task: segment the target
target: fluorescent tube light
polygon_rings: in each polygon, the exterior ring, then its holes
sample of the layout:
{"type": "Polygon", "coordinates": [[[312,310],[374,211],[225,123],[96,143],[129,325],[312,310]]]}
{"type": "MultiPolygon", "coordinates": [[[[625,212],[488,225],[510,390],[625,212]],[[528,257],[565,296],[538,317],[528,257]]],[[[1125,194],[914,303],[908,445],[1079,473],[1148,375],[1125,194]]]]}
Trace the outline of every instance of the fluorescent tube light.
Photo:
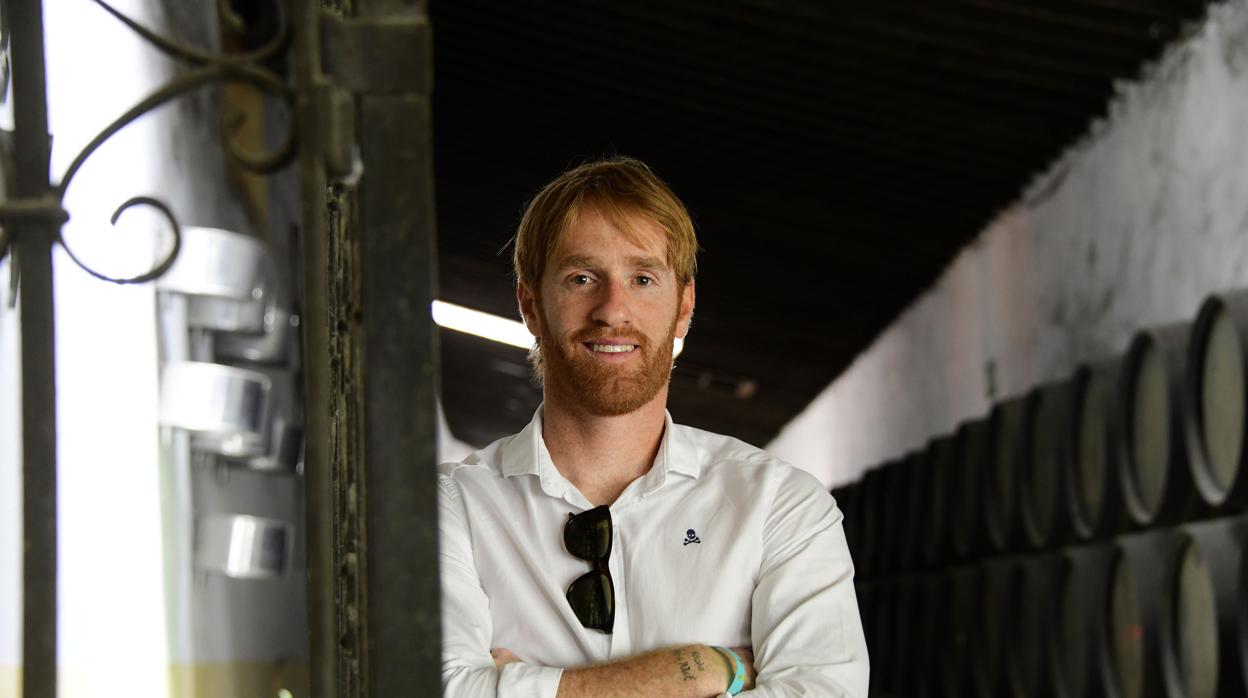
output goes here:
{"type": "MultiPolygon", "coordinates": [[[[527,350],[532,347],[534,338],[521,322],[438,300],[434,300],[431,308],[434,322],[441,327],[481,337],[527,350]]],[[[683,349],[683,339],[677,338],[674,344],[673,356],[678,356],[683,349]]]]}
{"type": "Polygon", "coordinates": [[[524,349],[532,348],[534,338],[521,322],[438,300],[432,302],[432,313],[434,321],[439,326],[524,349]]]}

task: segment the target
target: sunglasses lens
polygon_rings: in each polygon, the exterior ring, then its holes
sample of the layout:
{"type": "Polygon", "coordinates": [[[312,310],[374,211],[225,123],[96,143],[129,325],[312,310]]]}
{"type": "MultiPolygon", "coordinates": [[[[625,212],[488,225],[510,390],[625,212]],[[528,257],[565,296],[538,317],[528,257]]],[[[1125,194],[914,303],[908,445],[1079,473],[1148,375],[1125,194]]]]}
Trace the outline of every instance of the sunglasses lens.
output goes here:
{"type": "Polygon", "coordinates": [[[569,588],[566,595],[570,605],[577,617],[584,627],[595,629],[608,633],[612,631],[614,616],[614,596],[612,582],[609,576],[599,571],[592,571],[576,579],[569,588]]]}
{"type": "Polygon", "coordinates": [[[600,506],[570,518],[564,529],[564,543],[568,552],[580,559],[591,561],[606,559],[610,555],[612,530],[609,509],[605,506],[600,506]]]}

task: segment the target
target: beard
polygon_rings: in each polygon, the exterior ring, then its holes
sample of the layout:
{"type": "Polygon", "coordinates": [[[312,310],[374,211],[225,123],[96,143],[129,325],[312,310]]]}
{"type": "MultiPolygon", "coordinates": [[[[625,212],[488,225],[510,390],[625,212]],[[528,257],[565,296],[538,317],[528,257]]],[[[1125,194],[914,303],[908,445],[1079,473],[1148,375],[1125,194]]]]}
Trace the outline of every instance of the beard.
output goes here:
{"type": "Polygon", "coordinates": [[[595,416],[617,416],[633,412],[652,400],[669,381],[673,365],[672,356],[677,320],[675,316],[665,336],[656,340],[635,331],[622,331],[605,328],[593,328],[576,331],[556,342],[542,342],[539,362],[542,380],[547,390],[557,392],[595,416]],[[583,351],[582,343],[603,339],[625,340],[637,346],[634,352],[640,355],[626,365],[616,365],[600,362],[583,351]]]}

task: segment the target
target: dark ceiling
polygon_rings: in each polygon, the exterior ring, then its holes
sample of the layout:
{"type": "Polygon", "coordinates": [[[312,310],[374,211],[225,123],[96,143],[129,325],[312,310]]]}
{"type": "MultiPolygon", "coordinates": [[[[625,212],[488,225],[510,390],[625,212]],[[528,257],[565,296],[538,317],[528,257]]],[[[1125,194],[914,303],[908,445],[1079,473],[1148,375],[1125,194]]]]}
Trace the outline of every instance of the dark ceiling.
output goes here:
{"type": "MultiPolygon", "coordinates": [[[[433,0],[430,8],[435,32],[435,128],[441,298],[515,318],[508,244],[526,200],[563,169],[587,159],[617,153],[642,158],[669,182],[693,214],[702,247],[694,328],[673,378],[670,408],[675,420],[764,445],[853,360],[1027,182],[1104,112],[1115,80],[1130,79],[1205,8],[1198,0],[924,0],[841,3],[798,0],[566,1],[433,0]]],[[[542,396],[529,380],[524,351],[445,330],[442,334],[442,394],[451,430],[460,439],[479,446],[525,425],[542,396]]]]}

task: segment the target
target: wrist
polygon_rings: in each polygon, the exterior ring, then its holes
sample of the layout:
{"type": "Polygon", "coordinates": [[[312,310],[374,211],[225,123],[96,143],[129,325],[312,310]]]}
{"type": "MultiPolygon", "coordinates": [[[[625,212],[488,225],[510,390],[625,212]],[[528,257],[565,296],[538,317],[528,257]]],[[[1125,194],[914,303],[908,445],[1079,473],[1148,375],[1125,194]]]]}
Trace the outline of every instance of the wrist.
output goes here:
{"type": "Polygon", "coordinates": [[[732,649],[719,646],[712,646],[711,649],[720,656],[724,663],[726,670],[724,687],[722,691],[734,696],[743,690],[746,677],[746,670],[743,659],[732,649]]]}
{"type": "Polygon", "coordinates": [[[701,644],[694,644],[685,646],[685,655],[691,665],[697,679],[695,692],[701,696],[712,695],[719,696],[724,690],[724,685],[725,674],[719,653],[712,646],[701,644]]]}

